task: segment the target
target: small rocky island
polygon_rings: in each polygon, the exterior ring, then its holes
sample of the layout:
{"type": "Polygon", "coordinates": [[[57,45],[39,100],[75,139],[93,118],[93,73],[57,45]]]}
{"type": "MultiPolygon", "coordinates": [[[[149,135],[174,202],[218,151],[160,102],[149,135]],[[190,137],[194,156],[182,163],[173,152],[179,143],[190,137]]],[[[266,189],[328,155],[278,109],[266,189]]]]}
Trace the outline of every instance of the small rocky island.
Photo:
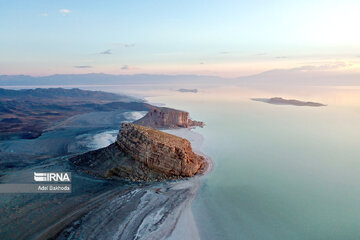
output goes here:
{"type": "Polygon", "coordinates": [[[186,89],[182,88],[177,90],[178,92],[189,93],[196,93],[199,91],[196,89],[186,89]]]}
{"type": "Polygon", "coordinates": [[[327,106],[324,104],[315,102],[311,102],[303,101],[292,99],[284,99],[280,97],[276,97],[272,98],[253,98],[250,100],[264,102],[266,103],[278,105],[286,105],[301,106],[305,106],[316,107],[327,106]]]}
{"type": "Polygon", "coordinates": [[[206,163],[205,158],[194,153],[188,140],[154,129],[130,123],[123,123],[118,135],[116,142],[107,147],[86,153],[82,155],[71,158],[70,162],[81,170],[91,175],[103,178],[113,178],[128,179],[132,181],[149,181],[169,179],[177,179],[185,177],[190,177],[203,172],[206,167],[206,163]]]}

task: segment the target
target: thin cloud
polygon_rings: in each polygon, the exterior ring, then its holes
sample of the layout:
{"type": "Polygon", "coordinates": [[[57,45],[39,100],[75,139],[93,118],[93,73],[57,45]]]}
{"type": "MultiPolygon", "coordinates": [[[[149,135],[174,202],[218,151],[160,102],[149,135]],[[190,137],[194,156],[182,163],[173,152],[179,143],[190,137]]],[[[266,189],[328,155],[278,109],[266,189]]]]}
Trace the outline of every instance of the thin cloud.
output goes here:
{"type": "Polygon", "coordinates": [[[278,56],[274,58],[281,59],[286,59],[290,57],[288,56],[278,56]]]}
{"type": "Polygon", "coordinates": [[[72,66],[75,68],[84,69],[88,68],[92,68],[92,66],[88,65],[80,65],[76,66],[72,66]]]}
{"type": "Polygon", "coordinates": [[[230,52],[226,51],[221,51],[223,52],[219,52],[219,54],[230,54],[230,52]]]}
{"type": "Polygon", "coordinates": [[[335,70],[340,69],[351,66],[353,65],[351,63],[341,62],[330,62],[328,63],[315,63],[307,65],[305,65],[293,68],[283,69],[275,69],[267,71],[259,74],[262,75],[264,74],[267,75],[269,74],[279,76],[289,76],[286,74],[297,74],[310,73],[323,72],[335,70]]]}
{"type": "Polygon", "coordinates": [[[68,14],[71,13],[71,10],[67,9],[60,9],[59,12],[64,14],[68,14]]]}
{"type": "Polygon", "coordinates": [[[206,63],[203,62],[198,63],[202,65],[206,63]]]}
{"type": "Polygon", "coordinates": [[[48,13],[41,13],[40,16],[45,17],[49,16],[48,15],[48,13]]]}
{"type": "Polygon", "coordinates": [[[349,66],[351,66],[352,65],[344,62],[336,62],[334,63],[330,63],[319,65],[307,65],[296,68],[291,69],[291,70],[300,71],[321,71],[332,70],[342,68],[349,66]]]}
{"type": "Polygon", "coordinates": [[[121,68],[121,70],[126,70],[124,71],[129,70],[130,70],[139,69],[134,66],[128,65],[123,65],[121,68]]]}
{"type": "Polygon", "coordinates": [[[101,54],[106,54],[107,55],[112,54],[112,50],[110,49],[108,49],[102,52],[99,53],[101,54]]]}

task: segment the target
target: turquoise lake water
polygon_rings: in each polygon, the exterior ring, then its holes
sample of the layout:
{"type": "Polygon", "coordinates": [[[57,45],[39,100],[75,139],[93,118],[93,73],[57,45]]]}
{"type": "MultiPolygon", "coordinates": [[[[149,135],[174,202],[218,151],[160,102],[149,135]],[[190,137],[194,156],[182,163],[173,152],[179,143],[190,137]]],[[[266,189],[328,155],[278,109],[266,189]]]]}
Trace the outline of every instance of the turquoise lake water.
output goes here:
{"type": "Polygon", "coordinates": [[[325,107],[309,107],[283,106],[251,101],[250,97],[274,97],[281,93],[229,88],[231,89],[207,89],[196,94],[190,93],[173,93],[158,97],[147,98],[152,102],[163,102],[168,106],[189,111],[193,119],[206,121],[206,128],[194,130],[204,136],[203,152],[213,159],[215,165],[213,170],[203,178],[198,195],[193,205],[193,212],[202,239],[360,239],[360,104],[358,91],[346,89],[316,89],[312,91],[296,91],[286,96],[304,100],[315,100],[330,105],[325,107]]]}

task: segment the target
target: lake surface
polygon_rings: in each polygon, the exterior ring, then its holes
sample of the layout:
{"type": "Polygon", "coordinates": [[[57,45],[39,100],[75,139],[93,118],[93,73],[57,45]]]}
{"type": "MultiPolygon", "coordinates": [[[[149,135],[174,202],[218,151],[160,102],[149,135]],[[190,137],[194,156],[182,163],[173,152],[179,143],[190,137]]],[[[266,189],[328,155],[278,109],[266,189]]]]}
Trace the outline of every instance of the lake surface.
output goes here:
{"type": "Polygon", "coordinates": [[[330,88],[294,89],[290,91],[264,91],[236,88],[200,89],[200,93],[167,93],[162,96],[148,98],[149,102],[164,103],[168,106],[189,111],[193,119],[206,121],[206,128],[194,130],[205,137],[203,152],[211,157],[215,164],[213,171],[202,178],[199,192],[193,206],[193,212],[202,239],[360,239],[360,233],[360,102],[360,90],[355,88],[336,87],[330,88]],[[250,101],[254,97],[277,97],[275,96],[320,102],[329,105],[325,107],[312,107],[280,106],[250,101]]]}

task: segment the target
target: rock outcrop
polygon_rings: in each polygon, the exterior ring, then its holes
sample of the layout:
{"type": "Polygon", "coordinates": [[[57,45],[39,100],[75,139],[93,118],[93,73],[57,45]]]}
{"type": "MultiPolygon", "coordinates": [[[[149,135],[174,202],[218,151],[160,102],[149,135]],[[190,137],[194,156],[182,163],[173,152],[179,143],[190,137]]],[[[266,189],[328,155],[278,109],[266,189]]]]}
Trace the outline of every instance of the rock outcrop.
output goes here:
{"type": "Polygon", "coordinates": [[[146,164],[150,168],[159,171],[168,175],[172,175],[186,177],[190,177],[199,172],[199,170],[203,168],[205,164],[204,158],[194,153],[188,140],[157,130],[142,126],[129,123],[123,123],[116,142],[124,152],[130,155],[135,160],[146,164]]]}
{"type": "Polygon", "coordinates": [[[187,128],[197,126],[203,127],[205,125],[204,122],[191,120],[188,112],[183,111],[164,107],[157,107],[151,106],[149,112],[142,118],[134,122],[136,124],[153,128],[162,129],[183,128],[187,128]]]}
{"type": "MultiPolygon", "coordinates": [[[[93,151],[88,152],[70,159],[71,163],[76,166],[77,169],[82,171],[90,175],[101,178],[116,178],[130,180],[135,182],[138,181],[148,181],[161,180],[170,178],[170,177],[162,173],[157,171],[155,171],[148,167],[143,163],[136,161],[128,155],[123,152],[116,142],[107,147],[93,151]]],[[[172,179],[176,179],[175,175],[172,179]]]]}
{"type": "Polygon", "coordinates": [[[80,169],[90,174],[100,177],[116,177],[128,179],[135,181],[148,181],[168,179],[175,179],[193,176],[204,171],[206,164],[204,157],[198,155],[193,152],[189,141],[185,139],[157,130],[142,126],[129,123],[123,123],[116,142],[105,148],[89,152],[79,156],[70,159],[71,162],[80,169]]]}

